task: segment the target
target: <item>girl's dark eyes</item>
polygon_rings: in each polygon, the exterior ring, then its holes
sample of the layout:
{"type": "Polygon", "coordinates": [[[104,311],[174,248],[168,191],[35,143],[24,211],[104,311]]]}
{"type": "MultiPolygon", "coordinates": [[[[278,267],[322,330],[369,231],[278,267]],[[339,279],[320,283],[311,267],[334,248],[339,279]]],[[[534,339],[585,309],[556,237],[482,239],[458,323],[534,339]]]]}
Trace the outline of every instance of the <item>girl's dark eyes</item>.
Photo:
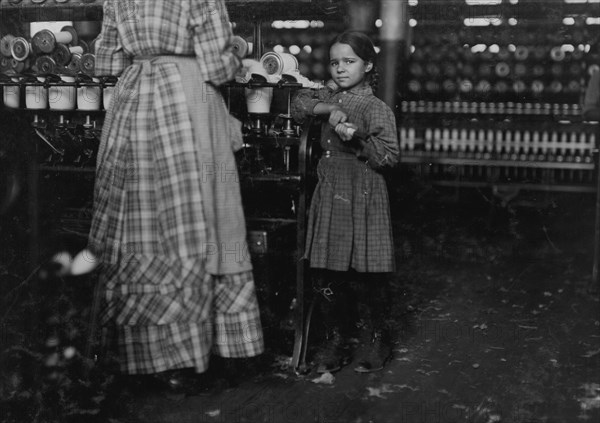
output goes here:
{"type": "MultiPolygon", "coordinates": [[[[344,63],[349,64],[355,63],[354,62],[354,60],[345,60],[344,63]]],[[[339,64],[339,62],[331,62],[330,64],[331,66],[335,66],[339,64]]]]}

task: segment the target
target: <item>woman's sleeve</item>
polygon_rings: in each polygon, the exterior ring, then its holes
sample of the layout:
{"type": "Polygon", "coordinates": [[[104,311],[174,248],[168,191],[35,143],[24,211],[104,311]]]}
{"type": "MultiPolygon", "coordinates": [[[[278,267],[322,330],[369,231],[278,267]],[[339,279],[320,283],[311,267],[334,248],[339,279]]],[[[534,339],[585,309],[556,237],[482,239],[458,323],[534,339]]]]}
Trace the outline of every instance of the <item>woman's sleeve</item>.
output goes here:
{"type": "Polygon", "coordinates": [[[98,75],[113,75],[118,76],[132,63],[132,59],[126,54],[120,41],[117,28],[116,15],[118,6],[118,2],[108,0],[103,3],[103,17],[101,33],[95,43],[95,73],[98,75]]]}
{"type": "Polygon", "coordinates": [[[191,28],[194,35],[194,49],[199,65],[207,79],[217,86],[233,79],[241,66],[241,60],[234,54],[232,42],[233,35],[230,24],[227,10],[222,0],[190,0],[190,16],[191,28]]]}
{"type": "Polygon", "coordinates": [[[368,165],[374,169],[379,169],[395,166],[399,160],[399,145],[395,117],[390,108],[386,105],[382,103],[377,107],[371,107],[368,115],[366,119],[367,124],[365,130],[360,129],[355,133],[355,138],[359,145],[357,152],[357,156],[366,160],[368,165]]]}
{"type": "Polygon", "coordinates": [[[329,90],[327,89],[321,89],[317,90],[313,89],[299,89],[293,98],[291,105],[291,113],[294,120],[299,123],[302,124],[308,116],[314,116],[313,111],[316,104],[320,102],[326,102],[330,95],[329,90]]]}

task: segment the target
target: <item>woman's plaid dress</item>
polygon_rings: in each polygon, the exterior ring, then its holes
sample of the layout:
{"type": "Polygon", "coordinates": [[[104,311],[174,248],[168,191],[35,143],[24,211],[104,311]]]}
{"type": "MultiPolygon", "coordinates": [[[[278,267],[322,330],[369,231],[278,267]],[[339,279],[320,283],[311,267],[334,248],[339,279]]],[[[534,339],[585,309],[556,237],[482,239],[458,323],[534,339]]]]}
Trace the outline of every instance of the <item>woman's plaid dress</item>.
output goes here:
{"type": "Polygon", "coordinates": [[[146,0],[141,2],[105,1],[102,33],[96,44],[96,74],[101,75],[120,75],[119,81],[105,119],[97,162],[93,220],[89,240],[91,250],[103,261],[101,281],[105,288],[102,322],[114,329],[123,371],[129,373],[151,373],[180,368],[195,368],[199,373],[206,370],[211,351],[226,357],[252,356],[263,352],[263,340],[248,247],[232,145],[241,138],[239,122],[236,127],[214,85],[232,80],[240,63],[228,46],[232,35],[226,10],[221,0],[146,0]]]}
{"type": "Polygon", "coordinates": [[[293,116],[300,122],[310,115],[318,102],[337,103],[348,113],[348,121],[357,125],[359,129],[351,141],[343,142],[325,118],[321,128],[321,146],[324,152],[317,166],[318,179],[309,212],[305,257],[310,260],[310,267],[341,271],[354,270],[360,272],[393,272],[395,268],[394,251],[388,194],[385,179],[379,170],[396,165],[399,155],[399,148],[394,114],[388,106],[374,95],[370,86],[365,85],[346,90],[340,89],[300,90],[293,102],[293,116]]]}

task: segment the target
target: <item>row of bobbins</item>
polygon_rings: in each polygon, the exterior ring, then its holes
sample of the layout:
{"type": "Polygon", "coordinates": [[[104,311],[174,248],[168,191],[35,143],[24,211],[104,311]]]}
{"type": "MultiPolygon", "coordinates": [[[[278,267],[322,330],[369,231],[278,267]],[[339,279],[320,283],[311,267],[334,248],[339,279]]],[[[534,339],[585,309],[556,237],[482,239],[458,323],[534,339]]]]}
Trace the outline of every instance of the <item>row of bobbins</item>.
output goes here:
{"type": "Polygon", "coordinates": [[[2,75],[0,83],[3,87],[3,96],[4,106],[13,109],[20,109],[23,103],[28,110],[42,110],[46,109],[63,111],[72,110],[98,111],[102,108],[107,109],[111,102],[117,81],[116,77],[90,77],[83,75],[77,76],[48,74],[46,75],[16,75],[10,76],[2,75]],[[24,103],[21,101],[24,93],[24,103]]]}
{"type": "Polygon", "coordinates": [[[61,69],[65,68],[75,73],[81,72],[92,76],[95,65],[95,57],[87,43],[79,38],[75,29],[71,26],[66,26],[56,33],[47,29],[43,29],[35,33],[30,41],[23,37],[16,37],[11,34],[6,35],[0,39],[0,71],[7,73],[11,72],[20,73],[29,70],[39,73],[61,73],[61,69]]]}

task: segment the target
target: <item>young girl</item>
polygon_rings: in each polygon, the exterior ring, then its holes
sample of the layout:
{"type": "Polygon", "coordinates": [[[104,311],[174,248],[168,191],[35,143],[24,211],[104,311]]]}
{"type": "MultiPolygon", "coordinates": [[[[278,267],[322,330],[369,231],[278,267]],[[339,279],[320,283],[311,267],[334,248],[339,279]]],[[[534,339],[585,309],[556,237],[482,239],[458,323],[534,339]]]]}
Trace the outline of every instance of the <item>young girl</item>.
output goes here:
{"type": "Polygon", "coordinates": [[[326,299],[321,301],[327,341],[316,357],[318,373],[335,371],[350,361],[344,339],[352,335],[353,323],[347,318],[351,313],[353,297],[361,300],[363,307],[360,315],[363,331],[363,344],[359,350],[357,372],[368,372],[382,369],[392,350],[385,338],[385,318],[389,310],[389,296],[387,292],[387,274],[395,270],[394,252],[387,187],[381,171],[397,164],[399,153],[395,117],[391,109],[373,94],[377,79],[376,52],[370,39],[361,32],[349,31],[336,37],[330,47],[329,68],[334,85],[318,91],[300,90],[293,101],[293,113],[296,120],[302,121],[308,116],[315,115],[323,118],[320,141],[323,152],[317,168],[318,178],[309,213],[307,242],[305,254],[315,274],[317,289],[326,299]]]}

